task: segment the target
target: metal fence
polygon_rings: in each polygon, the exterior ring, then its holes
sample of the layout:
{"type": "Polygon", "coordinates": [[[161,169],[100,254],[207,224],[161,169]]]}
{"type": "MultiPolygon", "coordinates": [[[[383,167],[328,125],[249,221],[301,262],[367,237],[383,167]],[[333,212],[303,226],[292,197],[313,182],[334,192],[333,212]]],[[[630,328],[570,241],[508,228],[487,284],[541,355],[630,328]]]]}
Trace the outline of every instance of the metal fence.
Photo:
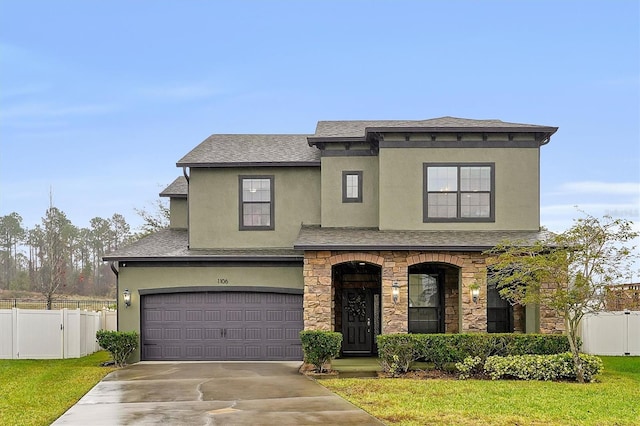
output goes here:
{"type": "MultiPolygon", "coordinates": [[[[107,308],[115,308],[116,304],[116,300],[79,300],[59,299],[53,301],[52,304],[51,309],[78,309],[92,311],[100,311],[107,308]]],[[[35,299],[15,298],[13,299],[0,299],[0,309],[9,309],[13,308],[43,310],[47,309],[47,304],[46,300],[40,299],[35,299]]]]}

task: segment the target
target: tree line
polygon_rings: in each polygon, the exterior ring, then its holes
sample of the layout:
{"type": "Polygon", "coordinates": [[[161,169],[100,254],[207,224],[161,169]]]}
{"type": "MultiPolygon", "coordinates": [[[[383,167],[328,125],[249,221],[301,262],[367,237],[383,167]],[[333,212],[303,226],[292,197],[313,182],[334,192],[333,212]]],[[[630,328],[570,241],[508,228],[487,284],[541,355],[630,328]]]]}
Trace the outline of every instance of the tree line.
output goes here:
{"type": "Polygon", "coordinates": [[[155,207],[157,211],[151,213],[146,210],[136,210],[144,222],[139,232],[133,232],[123,215],[116,213],[109,218],[94,217],[89,223],[89,227],[78,227],[71,222],[63,211],[52,205],[48,208],[40,223],[29,229],[24,226],[22,217],[16,212],[0,217],[0,289],[37,292],[43,294],[50,305],[55,294],[68,294],[109,297],[115,297],[115,277],[108,264],[102,261],[103,255],[119,248],[168,225],[168,209],[159,201],[155,207]]]}

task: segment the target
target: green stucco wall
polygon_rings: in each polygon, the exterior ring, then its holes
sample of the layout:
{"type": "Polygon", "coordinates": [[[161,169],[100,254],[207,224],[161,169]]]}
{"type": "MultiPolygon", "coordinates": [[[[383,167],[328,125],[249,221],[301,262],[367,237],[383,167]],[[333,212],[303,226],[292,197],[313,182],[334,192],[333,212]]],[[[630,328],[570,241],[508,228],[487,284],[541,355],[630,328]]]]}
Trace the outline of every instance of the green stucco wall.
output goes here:
{"type": "Polygon", "coordinates": [[[194,249],[211,248],[290,247],[297,237],[302,223],[311,224],[320,224],[320,167],[264,167],[262,168],[238,168],[216,169],[192,168],[189,186],[189,225],[190,247],[194,249]],[[275,215],[274,219],[275,230],[239,230],[239,175],[274,176],[275,215]]]}
{"type": "MultiPolygon", "coordinates": [[[[141,297],[139,291],[145,289],[163,289],[185,287],[240,287],[247,286],[303,289],[302,261],[299,266],[245,266],[232,266],[146,267],[120,267],[118,278],[118,296],[119,300],[118,321],[118,330],[123,331],[136,331],[140,334],[141,314],[141,297]],[[131,293],[131,307],[125,308],[122,299],[122,292],[127,288],[131,293]]],[[[138,349],[131,359],[135,362],[140,360],[140,352],[138,349]]]]}
{"type": "Polygon", "coordinates": [[[187,229],[188,226],[187,219],[188,210],[187,205],[187,198],[179,198],[171,197],[170,200],[170,228],[175,229],[187,229]]]}
{"type": "Polygon", "coordinates": [[[382,148],[379,154],[379,204],[380,230],[539,230],[539,148],[382,148]],[[423,196],[424,186],[423,163],[495,163],[495,222],[453,223],[423,223],[423,196]]]}
{"type": "Polygon", "coordinates": [[[323,157],[321,161],[322,167],[322,211],[321,218],[323,227],[378,227],[378,158],[374,156],[350,156],[348,157],[323,157]],[[342,171],[362,171],[362,203],[344,203],[342,196],[342,171]]]}

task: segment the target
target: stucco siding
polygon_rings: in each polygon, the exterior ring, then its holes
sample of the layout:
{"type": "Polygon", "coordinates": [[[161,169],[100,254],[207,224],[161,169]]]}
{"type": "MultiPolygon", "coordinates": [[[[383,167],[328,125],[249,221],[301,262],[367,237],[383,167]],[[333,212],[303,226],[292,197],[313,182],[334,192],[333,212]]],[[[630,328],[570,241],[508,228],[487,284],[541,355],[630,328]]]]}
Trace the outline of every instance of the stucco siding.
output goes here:
{"type": "Polygon", "coordinates": [[[187,200],[186,198],[178,198],[172,197],[170,200],[170,228],[175,229],[187,229],[188,225],[187,218],[188,211],[187,200]]]}
{"type": "Polygon", "coordinates": [[[322,211],[321,218],[323,227],[378,227],[378,158],[374,156],[351,156],[347,157],[322,157],[322,180],[321,189],[322,211]],[[362,202],[343,202],[342,185],[342,175],[343,171],[362,171],[362,202]]]}
{"type": "Polygon", "coordinates": [[[379,152],[379,180],[380,230],[539,230],[539,148],[432,148],[428,149],[406,148],[386,148],[379,152]],[[493,163],[495,167],[495,222],[423,222],[424,163],[493,163]]]}
{"type": "Polygon", "coordinates": [[[189,193],[189,228],[190,245],[191,249],[212,248],[290,247],[297,236],[302,223],[320,224],[320,169],[315,167],[300,167],[290,168],[264,167],[266,168],[191,169],[189,193]],[[274,176],[274,230],[239,230],[239,176],[274,176]]]}

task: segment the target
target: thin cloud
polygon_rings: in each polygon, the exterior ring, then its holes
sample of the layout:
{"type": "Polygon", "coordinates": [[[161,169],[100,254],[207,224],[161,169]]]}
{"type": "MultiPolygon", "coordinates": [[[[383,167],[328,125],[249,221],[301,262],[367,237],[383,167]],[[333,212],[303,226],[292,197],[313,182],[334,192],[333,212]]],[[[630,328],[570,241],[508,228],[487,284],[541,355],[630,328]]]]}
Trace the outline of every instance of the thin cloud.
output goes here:
{"type": "Polygon", "coordinates": [[[640,182],[610,182],[588,181],[582,181],[580,182],[568,182],[560,185],[557,191],[552,192],[553,195],[564,194],[573,194],[577,193],[584,194],[624,195],[640,195],[640,182]]]}
{"type": "Polygon", "coordinates": [[[36,119],[56,117],[57,118],[75,116],[101,115],[115,111],[117,109],[115,105],[111,104],[91,104],[69,105],[60,105],[49,102],[22,102],[2,109],[2,116],[3,120],[31,119],[36,119]]]}
{"type": "Polygon", "coordinates": [[[177,101],[188,101],[209,98],[220,94],[223,92],[206,84],[186,84],[184,85],[180,85],[161,87],[157,87],[141,89],[139,93],[143,96],[156,100],[177,101]]]}

